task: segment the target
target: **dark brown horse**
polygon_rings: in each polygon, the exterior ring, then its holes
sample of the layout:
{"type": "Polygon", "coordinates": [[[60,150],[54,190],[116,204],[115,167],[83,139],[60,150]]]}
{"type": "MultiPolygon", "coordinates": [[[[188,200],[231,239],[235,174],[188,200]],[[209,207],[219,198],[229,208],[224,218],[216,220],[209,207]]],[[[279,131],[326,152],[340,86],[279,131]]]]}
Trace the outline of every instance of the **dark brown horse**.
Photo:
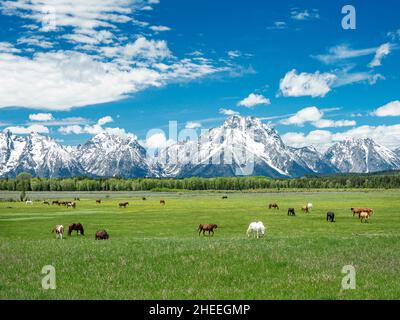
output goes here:
{"type": "Polygon", "coordinates": [[[96,230],[95,239],[98,240],[105,240],[109,239],[109,236],[106,230],[98,230],[97,232],[96,230]]]}
{"type": "Polygon", "coordinates": [[[288,211],[288,216],[295,216],[295,209],[293,208],[289,208],[288,211]]]}
{"type": "Polygon", "coordinates": [[[165,206],[166,204],[165,200],[160,200],[160,205],[161,205],[165,206]]]}
{"type": "Polygon", "coordinates": [[[52,205],[58,205],[61,203],[57,200],[53,200],[55,201],[52,201],[52,205]]]}
{"type": "Polygon", "coordinates": [[[228,196],[222,196],[222,199],[228,199],[228,196]]]}
{"type": "Polygon", "coordinates": [[[101,204],[101,199],[97,199],[96,202],[96,204],[101,204]]]}
{"type": "Polygon", "coordinates": [[[43,204],[45,205],[49,205],[51,204],[47,201],[43,201],[43,204]]]}
{"type": "Polygon", "coordinates": [[[269,209],[275,209],[279,210],[279,208],[278,204],[274,203],[270,203],[272,204],[269,204],[269,209]]]}
{"type": "Polygon", "coordinates": [[[123,203],[119,203],[119,207],[122,208],[122,207],[125,208],[129,205],[129,202],[125,202],[123,203]]]}
{"type": "Polygon", "coordinates": [[[80,235],[84,235],[84,229],[82,224],[80,223],[74,223],[70,225],[69,224],[68,232],[68,236],[71,236],[72,232],[73,231],[77,231],[77,234],[80,235]]]}
{"type": "Polygon", "coordinates": [[[218,226],[215,224],[200,224],[198,228],[199,233],[199,237],[202,231],[204,236],[205,234],[205,232],[208,231],[208,235],[210,235],[211,232],[213,236],[214,235],[214,231],[218,226]]]}
{"type": "Polygon", "coordinates": [[[146,197],[142,197],[143,202],[144,201],[147,200],[146,197]]]}

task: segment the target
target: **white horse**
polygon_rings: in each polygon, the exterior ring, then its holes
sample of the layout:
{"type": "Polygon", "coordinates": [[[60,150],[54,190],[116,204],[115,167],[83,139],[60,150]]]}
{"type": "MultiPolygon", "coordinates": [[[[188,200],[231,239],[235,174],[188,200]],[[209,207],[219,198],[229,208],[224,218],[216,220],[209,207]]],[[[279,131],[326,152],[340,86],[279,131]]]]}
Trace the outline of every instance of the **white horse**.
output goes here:
{"type": "Polygon", "coordinates": [[[54,233],[55,231],[56,235],[56,238],[60,238],[62,239],[63,237],[64,229],[63,225],[57,225],[53,228],[52,232],[54,233]]]}
{"type": "Polygon", "coordinates": [[[313,208],[313,204],[312,203],[309,203],[308,202],[307,207],[309,211],[313,208]]]}
{"type": "Polygon", "coordinates": [[[249,226],[246,233],[248,237],[250,237],[250,233],[253,233],[253,236],[257,238],[262,237],[265,235],[265,231],[266,229],[262,222],[260,221],[258,222],[251,222],[249,226]]]}
{"type": "Polygon", "coordinates": [[[26,205],[33,205],[33,202],[31,200],[27,200],[26,203],[26,205]]]}

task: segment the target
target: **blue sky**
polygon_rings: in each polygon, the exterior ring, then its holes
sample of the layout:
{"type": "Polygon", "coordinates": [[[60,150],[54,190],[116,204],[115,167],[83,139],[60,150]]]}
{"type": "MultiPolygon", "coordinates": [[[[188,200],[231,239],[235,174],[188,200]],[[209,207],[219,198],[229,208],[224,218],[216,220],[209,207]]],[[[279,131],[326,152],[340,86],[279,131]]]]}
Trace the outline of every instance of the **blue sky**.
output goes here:
{"type": "Polygon", "coordinates": [[[219,125],[228,114],[237,113],[259,117],[275,126],[286,143],[295,146],[314,145],[321,150],[346,137],[370,137],[393,149],[400,147],[400,49],[400,23],[398,17],[399,1],[352,1],[356,14],[356,30],[342,29],[342,8],[348,1],[288,1],[134,0],[75,1],[67,0],[9,0],[0,3],[0,130],[10,130],[18,134],[36,131],[51,135],[64,144],[80,144],[98,132],[108,130],[135,134],[144,143],[149,130],[157,127],[167,131],[169,121],[177,121],[179,130],[185,126],[199,130],[219,125]]]}

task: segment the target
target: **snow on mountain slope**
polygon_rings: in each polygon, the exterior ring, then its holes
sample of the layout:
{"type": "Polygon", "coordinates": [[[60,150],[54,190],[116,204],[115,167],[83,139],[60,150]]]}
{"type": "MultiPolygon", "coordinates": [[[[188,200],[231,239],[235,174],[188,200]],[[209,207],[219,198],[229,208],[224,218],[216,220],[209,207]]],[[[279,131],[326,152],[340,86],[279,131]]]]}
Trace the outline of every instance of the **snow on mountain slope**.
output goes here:
{"type": "Polygon", "coordinates": [[[25,137],[17,137],[8,132],[0,134],[0,176],[14,177],[22,172],[28,172],[35,176],[44,177],[63,177],[84,175],[84,171],[80,164],[68,150],[49,137],[34,133],[25,137]]]}
{"type": "Polygon", "coordinates": [[[323,173],[325,174],[336,173],[340,171],[333,165],[331,163],[324,160],[322,155],[313,147],[304,147],[302,148],[289,148],[304,164],[306,166],[311,169],[315,173],[323,173]]]}
{"type": "Polygon", "coordinates": [[[133,135],[127,134],[113,134],[104,132],[95,136],[77,149],[76,155],[86,172],[97,176],[106,177],[121,177],[128,178],[137,177],[156,176],[159,174],[153,168],[150,162],[146,157],[146,150],[141,146],[133,135]]]}
{"type": "Polygon", "coordinates": [[[230,176],[247,174],[254,175],[263,175],[273,177],[286,177],[299,176],[314,172],[305,165],[291,149],[285,146],[277,132],[270,126],[253,117],[243,117],[236,115],[228,118],[222,126],[211,129],[201,135],[197,141],[181,142],[167,148],[160,153],[160,160],[167,176],[176,176],[180,177],[199,176],[209,177],[216,176],[230,176]]]}
{"type": "Polygon", "coordinates": [[[400,159],[394,152],[387,148],[374,142],[372,139],[367,138],[365,139],[347,139],[337,143],[327,150],[324,156],[324,159],[329,162],[340,170],[340,172],[365,173],[389,170],[400,169],[400,159]]]}

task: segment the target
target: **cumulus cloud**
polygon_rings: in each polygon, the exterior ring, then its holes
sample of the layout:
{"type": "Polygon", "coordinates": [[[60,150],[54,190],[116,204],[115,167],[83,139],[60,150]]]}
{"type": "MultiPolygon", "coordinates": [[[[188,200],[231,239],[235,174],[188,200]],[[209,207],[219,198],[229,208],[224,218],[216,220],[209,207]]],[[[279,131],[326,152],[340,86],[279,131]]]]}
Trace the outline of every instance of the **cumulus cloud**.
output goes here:
{"type": "MultiPolygon", "coordinates": [[[[127,33],[124,28],[120,28],[121,24],[134,24],[140,27],[146,26],[134,17],[149,4],[154,5],[159,2],[150,3],[146,0],[107,0],[100,3],[96,0],[88,0],[73,6],[70,0],[43,0],[39,1],[18,0],[0,2],[0,13],[33,20],[45,35],[33,35],[29,32],[18,40],[18,45],[23,49],[15,48],[14,44],[0,41],[0,107],[14,107],[37,108],[48,110],[68,110],[72,108],[116,101],[148,88],[164,86],[170,83],[184,82],[204,77],[219,72],[228,71],[230,67],[218,67],[210,60],[178,59],[170,50],[166,41],[145,38],[140,31],[127,33]],[[46,31],[42,24],[56,12],[54,23],[58,33],[46,31]],[[57,41],[58,48],[68,47],[69,49],[50,50],[57,41]],[[34,51],[30,46],[42,47],[43,51],[34,51]]],[[[160,31],[166,27],[154,26],[160,31]]]]}
{"type": "Polygon", "coordinates": [[[29,119],[32,121],[42,121],[40,122],[50,121],[54,119],[53,115],[50,113],[38,113],[36,114],[31,114],[29,115],[29,119]]]}
{"type": "Polygon", "coordinates": [[[271,103],[270,100],[262,95],[258,94],[251,93],[249,96],[242,100],[236,105],[241,106],[248,108],[254,108],[255,106],[262,105],[268,105],[271,103]]]}
{"type": "Polygon", "coordinates": [[[324,152],[333,144],[348,138],[370,138],[382,145],[394,150],[400,147],[400,124],[395,125],[367,126],[362,126],[350,129],[350,130],[342,132],[334,133],[327,130],[315,130],[306,134],[302,132],[290,132],[283,135],[282,136],[283,141],[287,144],[294,147],[315,146],[319,151],[324,152]]]}
{"type": "Polygon", "coordinates": [[[40,125],[30,125],[30,126],[23,127],[25,126],[12,126],[8,127],[3,131],[9,131],[13,133],[14,134],[21,134],[40,133],[48,134],[49,130],[46,126],[40,125]]]}
{"type": "Polygon", "coordinates": [[[197,122],[187,122],[185,128],[188,129],[194,129],[202,127],[201,123],[197,122]]]}
{"type": "Polygon", "coordinates": [[[227,116],[238,115],[239,115],[239,112],[229,109],[221,108],[219,109],[219,113],[227,116]]]}
{"type": "Polygon", "coordinates": [[[149,149],[157,149],[164,148],[174,143],[173,142],[173,141],[167,139],[164,133],[160,131],[161,132],[157,132],[153,131],[155,132],[149,132],[147,137],[144,143],[144,146],[149,149]]]}
{"type": "Polygon", "coordinates": [[[288,125],[293,125],[302,126],[307,123],[311,123],[314,126],[318,128],[340,127],[351,126],[355,126],[357,121],[351,120],[340,120],[336,121],[328,119],[323,119],[324,114],[323,110],[321,110],[314,106],[312,106],[300,110],[294,115],[288,118],[281,121],[281,124],[288,125]]]}
{"type": "Polygon", "coordinates": [[[108,123],[110,123],[114,121],[112,117],[110,116],[106,116],[101,118],[98,120],[98,125],[102,126],[108,123]]]}
{"type": "Polygon", "coordinates": [[[376,109],[372,114],[379,117],[396,116],[400,116],[400,101],[398,100],[390,102],[389,103],[376,109]]]}
{"type": "Polygon", "coordinates": [[[388,43],[386,43],[377,48],[374,58],[369,64],[368,66],[371,68],[381,66],[382,64],[381,62],[384,57],[390,54],[391,50],[391,45],[388,43]]]}
{"type": "Polygon", "coordinates": [[[318,71],[314,73],[307,73],[303,72],[297,75],[297,71],[293,69],[286,74],[284,78],[280,82],[280,91],[283,96],[288,97],[298,97],[303,96],[320,97],[324,97],[327,93],[331,91],[331,87],[337,78],[335,74],[329,73],[321,73],[318,71]]]}

